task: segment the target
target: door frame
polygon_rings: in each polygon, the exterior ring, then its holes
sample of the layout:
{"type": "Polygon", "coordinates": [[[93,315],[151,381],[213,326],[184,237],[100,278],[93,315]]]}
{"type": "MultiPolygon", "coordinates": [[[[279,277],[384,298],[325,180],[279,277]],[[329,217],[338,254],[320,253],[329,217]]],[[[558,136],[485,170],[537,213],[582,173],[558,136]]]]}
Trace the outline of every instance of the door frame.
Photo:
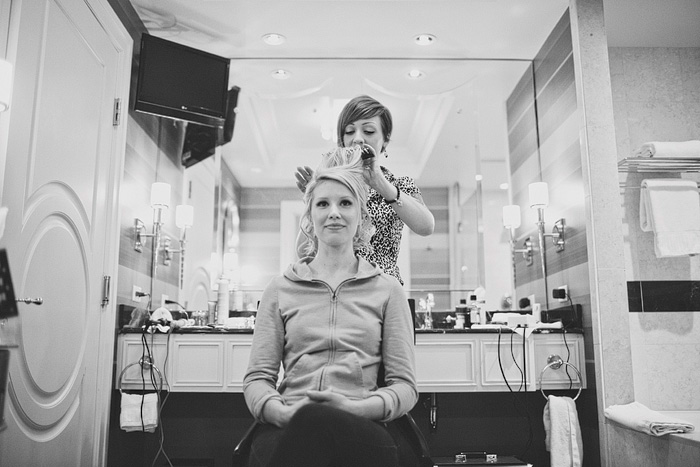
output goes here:
{"type": "Polygon", "coordinates": [[[107,202],[107,219],[108,225],[105,249],[105,276],[110,276],[112,281],[109,293],[109,303],[101,309],[97,380],[98,388],[95,426],[97,427],[96,435],[93,441],[93,451],[98,465],[106,465],[107,457],[110,412],[112,391],[113,366],[115,347],[115,332],[117,312],[117,285],[119,258],[120,230],[120,187],[123,177],[124,169],[133,48],[133,40],[107,0],[85,0],[111,39],[120,57],[116,81],[115,97],[121,99],[121,115],[119,125],[113,127],[114,135],[112,142],[112,185],[108,191],[111,195],[107,202]]]}

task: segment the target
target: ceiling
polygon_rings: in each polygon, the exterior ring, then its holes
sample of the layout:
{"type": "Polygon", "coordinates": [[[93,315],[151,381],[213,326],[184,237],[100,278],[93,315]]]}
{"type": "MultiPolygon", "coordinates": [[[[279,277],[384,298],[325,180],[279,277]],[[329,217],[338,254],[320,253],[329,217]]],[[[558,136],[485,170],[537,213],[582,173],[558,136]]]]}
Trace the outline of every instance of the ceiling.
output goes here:
{"type": "MultiPolygon", "coordinates": [[[[358,94],[371,94],[393,111],[394,129],[385,164],[395,173],[414,176],[421,186],[451,186],[457,181],[468,190],[477,174],[481,174],[486,188],[495,188],[507,180],[504,102],[557,21],[565,13],[569,0],[130,0],[151,34],[232,59],[229,85],[241,87],[233,140],[222,148],[222,156],[243,187],[278,187],[294,185],[294,168],[299,165],[317,166],[320,154],[334,147],[335,119],[342,104],[358,94]],[[262,35],[275,32],[286,36],[285,44],[274,46],[263,43],[262,35]],[[437,39],[429,46],[416,45],[413,37],[422,33],[432,33],[437,39]],[[280,68],[290,72],[288,79],[275,79],[271,73],[280,68]],[[415,69],[424,72],[418,79],[408,79],[408,72],[415,69]]],[[[612,45],[629,46],[628,41],[668,41],[666,30],[650,27],[656,24],[644,15],[663,9],[651,20],[674,26],[674,41],[700,42],[697,26],[700,22],[698,0],[665,0],[655,7],[653,0],[616,0],[610,3],[609,38],[612,45]],[[644,31],[634,27],[638,22],[647,26],[644,31]],[[648,4],[648,9],[637,8],[638,3],[648,4]],[[690,33],[682,34],[684,24],[690,33]]]]}

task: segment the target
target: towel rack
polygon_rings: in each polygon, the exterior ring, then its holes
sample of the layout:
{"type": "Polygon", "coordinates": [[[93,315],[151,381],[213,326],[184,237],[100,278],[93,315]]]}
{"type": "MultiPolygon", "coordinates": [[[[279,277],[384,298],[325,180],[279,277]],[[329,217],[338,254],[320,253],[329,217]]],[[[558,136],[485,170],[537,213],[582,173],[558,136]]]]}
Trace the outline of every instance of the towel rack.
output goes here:
{"type": "Polygon", "coordinates": [[[618,162],[618,172],[642,173],[647,172],[700,172],[700,159],[674,158],[635,157],[628,157],[618,162]]]}
{"type": "Polygon", "coordinates": [[[146,365],[155,370],[159,377],[160,385],[158,391],[162,391],[163,385],[163,376],[161,372],[156,365],[147,359],[142,358],[137,361],[130,364],[124,367],[120,374],[118,381],[118,387],[120,392],[122,392],[122,383],[123,377],[126,371],[131,367],[135,365],[140,365],[142,368],[146,365]]]}
{"type": "Polygon", "coordinates": [[[542,387],[542,378],[545,372],[550,368],[555,370],[559,369],[563,365],[569,366],[574,369],[579,379],[580,386],[579,386],[577,395],[572,399],[575,400],[580,396],[583,385],[582,375],[576,366],[568,362],[563,361],[563,359],[558,355],[554,354],[549,356],[547,360],[548,364],[541,370],[539,377],[539,384],[540,390],[545,399],[547,398],[542,387]]]}

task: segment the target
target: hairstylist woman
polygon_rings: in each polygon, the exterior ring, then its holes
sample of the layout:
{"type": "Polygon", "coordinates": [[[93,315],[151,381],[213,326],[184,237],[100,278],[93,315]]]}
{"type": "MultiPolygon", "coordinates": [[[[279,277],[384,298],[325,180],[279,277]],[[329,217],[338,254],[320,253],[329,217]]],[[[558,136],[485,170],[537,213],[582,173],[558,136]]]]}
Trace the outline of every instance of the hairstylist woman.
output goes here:
{"type": "Polygon", "coordinates": [[[249,364],[244,383],[244,396],[251,413],[261,423],[252,442],[249,465],[271,467],[315,466],[393,467],[411,446],[398,445],[384,424],[405,414],[415,405],[418,396],[414,369],[413,326],[406,296],[397,280],[355,253],[369,238],[373,229],[366,208],[366,186],[362,178],[363,167],[358,154],[353,165],[317,169],[308,184],[304,198],[306,207],[302,220],[302,230],[306,236],[309,255],[299,260],[267,286],[260,302],[249,364]],[[380,367],[384,368],[386,386],[378,387],[377,382],[380,367]],[[277,387],[280,361],[284,370],[284,377],[277,387]]]}
{"type": "MultiPolygon", "coordinates": [[[[424,204],[420,191],[413,179],[407,176],[396,176],[379,164],[379,156],[388,157],[386,150],[393,128],[393,123],[390,111],[379,102],[368,96],[363,95],[352,99],[341,111],[337,126],[339,147],[363,146],[374,156],[365,160],[363,179],[370,188],[368,200],[368,209],[376,231],[371,240],[371,249],[360,250],[359,254],[378,265],[387,273],[394,276],[403,284],[397,262],[404,223],[414,232],[422,236],[427,236],[433,233],[435,224],[433,215],[424,204]]],[[[313,172],[309,167],[298,167],[296,173],[297,185],[303,192],[313,172]]]]}

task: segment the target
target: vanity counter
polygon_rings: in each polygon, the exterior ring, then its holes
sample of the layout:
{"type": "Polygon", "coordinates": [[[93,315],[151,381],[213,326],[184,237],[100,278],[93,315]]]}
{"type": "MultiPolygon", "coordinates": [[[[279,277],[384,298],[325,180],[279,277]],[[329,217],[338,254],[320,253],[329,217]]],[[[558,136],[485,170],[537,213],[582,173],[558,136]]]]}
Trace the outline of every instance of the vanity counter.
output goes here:
{"type": "MultiPolygon", "coordinates": [[[[583,334],[559,330],[537,330],[525,335],[507,329],[449,329],[417,330],[415,338],[416,372],[418,386],[420,392],[503,392],[522,387],[529,391],[586,387],[583,334]],[[549,355],[558,355],[569,362],[560,369],[547,368],[549,355]],[[564,371],[575,367],[581,374],[580,381],[576,371],[564,371]]],[[[253,329],[198,328],[181,328],[169,333],[144,333],[139,329],[124,329],[119,332],[117,354],[115,389],[138,390],[151,380],[149,366],[139,364],[144,355],[150,355],[158,371],[163,374],[164,388],[174,392],[242,392],[242,385],[252,347],[253,329]]]]}

